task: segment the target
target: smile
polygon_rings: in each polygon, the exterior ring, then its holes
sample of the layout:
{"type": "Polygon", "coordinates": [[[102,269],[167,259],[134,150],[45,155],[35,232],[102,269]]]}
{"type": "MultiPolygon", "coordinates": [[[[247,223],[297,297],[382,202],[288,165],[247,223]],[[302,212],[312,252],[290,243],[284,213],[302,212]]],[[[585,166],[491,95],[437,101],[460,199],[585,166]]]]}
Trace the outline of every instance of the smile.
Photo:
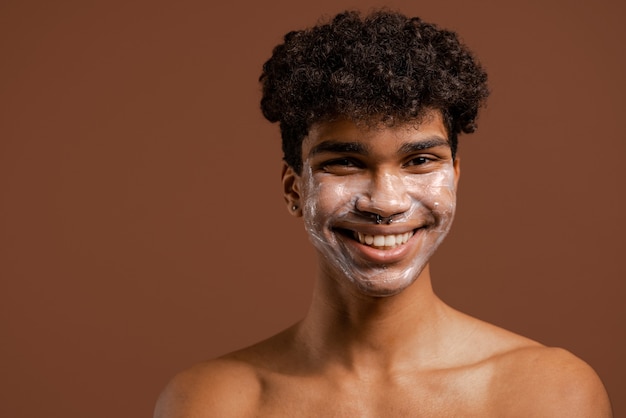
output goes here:
{"type": "Polygon", "coordinates": [[[414,234],[414,231],[410,231],[402,234],[386,235],[370,235],[359,232],[354,232],[355,239],[356,239],[362,244],[367,245],[372,247],[383,248],[393,248],[397,246],[405,244],[414,234]]]}

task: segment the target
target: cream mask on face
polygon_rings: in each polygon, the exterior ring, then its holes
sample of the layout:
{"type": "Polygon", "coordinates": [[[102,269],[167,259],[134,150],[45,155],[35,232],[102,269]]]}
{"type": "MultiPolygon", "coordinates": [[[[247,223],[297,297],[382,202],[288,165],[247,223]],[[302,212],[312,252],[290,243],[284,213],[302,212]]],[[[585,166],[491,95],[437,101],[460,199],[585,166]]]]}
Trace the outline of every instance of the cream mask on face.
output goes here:
{"type": "Polygon", "coordinates": [[[347,280],[364,293],[373,296],[388,296],[400,292],[416,280],[449,230],[453,219],[456,203],[456,172],[447,141],[446,130],[438,113],[435,117],[425,118],[420,125],[368,128],[346,121],[329,122],[313,128],[303,144],[304,165],[300,179],[300,193],[305,227],[313,244],[321,255],[322,271],[338,280],[347,280]]]}

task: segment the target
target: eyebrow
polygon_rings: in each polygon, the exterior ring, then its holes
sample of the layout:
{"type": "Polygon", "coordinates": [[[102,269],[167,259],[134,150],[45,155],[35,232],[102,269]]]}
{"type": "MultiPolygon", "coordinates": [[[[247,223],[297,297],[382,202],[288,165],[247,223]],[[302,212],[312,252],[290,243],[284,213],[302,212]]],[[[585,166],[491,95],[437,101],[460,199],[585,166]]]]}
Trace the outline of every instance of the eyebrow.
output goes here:
{"type": "MultiPolygon", "coordinates": [[[[332,140],[328,140],[320,143],[313,147],[308,154],[308,158],[323,153],[347,153],[363,155],[368,155],[368,146],[359,142],[345,142],[332,140]]],[[[399,155],[403,155],[432,148],[443,146],[450,146],[447,140],[439,136],[433,136],[420,141],[405,143],[401,146],[398,152],[399,155]]]]}
{"type": "Polygon", "coordinates": [[[402,155],[437,147],[443,146],[450,147],[449,141],[439,136],[433,136],[421,141],[406,143],[402,145],[398,151],[398,154],[402,155]]]}

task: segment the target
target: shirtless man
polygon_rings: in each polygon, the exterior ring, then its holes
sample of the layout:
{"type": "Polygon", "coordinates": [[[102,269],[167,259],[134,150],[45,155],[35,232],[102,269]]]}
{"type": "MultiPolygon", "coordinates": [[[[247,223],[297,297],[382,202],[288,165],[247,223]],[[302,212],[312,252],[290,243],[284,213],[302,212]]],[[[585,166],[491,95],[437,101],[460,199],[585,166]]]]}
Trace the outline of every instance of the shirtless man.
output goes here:
{"type": "Polygon", "coordinates": [[[458,133],[472,132],[479,107],[487,97],[486,74],[454,33],[392,12],[379,12],[363,17],[350,11],[312,29],[289,33],[264,66],[262,110],[269,121],[280,122],[285,158],[282,181],[288,211],[302,220],[319,257],[315,288],[309,312],[300,323],[258,344],[196,366],[176,376],[161,395],[154,414],[156,418],[213,417],[611,417],[611,410],[605,389],[592,368],[563,349],[551,348],[460,313],[445,304],[433,293],[428,262],[447,233],[453,219],[460,165],[456,150],[458,133]]]}

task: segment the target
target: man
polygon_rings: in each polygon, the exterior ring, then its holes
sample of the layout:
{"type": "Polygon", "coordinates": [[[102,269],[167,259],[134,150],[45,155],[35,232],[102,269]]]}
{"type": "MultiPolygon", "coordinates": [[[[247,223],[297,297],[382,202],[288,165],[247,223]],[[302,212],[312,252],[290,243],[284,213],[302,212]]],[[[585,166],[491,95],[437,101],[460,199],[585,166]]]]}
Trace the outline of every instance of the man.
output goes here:
{"type": "Polygon", "coordinates": [[[589,366],[564,350],[551,348],[470,317],[447,306],[432,291],[428,262],[450,228],[454,213],[461,160],[456,154],[458,133],[473,131],[478,110],[488,95],[485,73],[454,33],[396,13],[382,11],[363,17],[353,11],[340,14],[330,22],[304,31],[290,32],[264,65],[262,110],[269,121],[280,123],[285,158],[282,183],[288,211],[301,218],[319,257],[311,309],[302,321],[279,334],[253,346],[197,366],[175,377],[157,403],[155,417],[339,416],[548,417],[611,417],[609,401],[599,378],[589,366]]]}

